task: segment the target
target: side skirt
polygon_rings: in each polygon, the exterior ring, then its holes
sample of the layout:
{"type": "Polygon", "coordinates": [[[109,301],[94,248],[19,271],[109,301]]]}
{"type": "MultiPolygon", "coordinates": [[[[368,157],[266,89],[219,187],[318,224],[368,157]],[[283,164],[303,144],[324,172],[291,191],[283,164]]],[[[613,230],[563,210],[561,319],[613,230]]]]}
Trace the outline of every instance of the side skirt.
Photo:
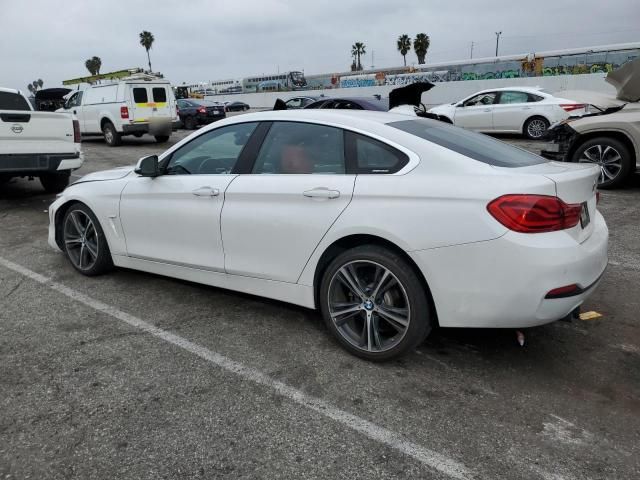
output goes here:
{"type": "Polygon", "coordinates": [[[113,255],[113,262],[117,266],[180,279],[193,282],[231,290],[272,299],[294,304],[313,309],[315,308],[313,287],[297,284],[229,274],[176,265],[118,255],[113,255]]]}

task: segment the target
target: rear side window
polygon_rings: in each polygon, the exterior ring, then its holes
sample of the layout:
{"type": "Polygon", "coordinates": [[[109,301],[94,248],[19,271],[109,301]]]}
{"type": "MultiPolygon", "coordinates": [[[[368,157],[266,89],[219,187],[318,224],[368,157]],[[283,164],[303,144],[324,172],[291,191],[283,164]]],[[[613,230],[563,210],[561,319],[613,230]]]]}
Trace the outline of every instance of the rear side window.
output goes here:
{"type": "Polygon", "coordinates": [[[356,167],[357,173],[370,174],[384,174],[395,173],[405,166],[409,160],[408,156],[404,153],[380,141],[358,134],[351,132],[347,132],[347,147],[350,152],[350,158],[355,157],[356,167]]]}
{"type": "Polygon", "coordinates": [[[544,97],[537,95],[529,93],[528,96],[528,102],[538,102],[543,100],[544,98],[544,97]]]}
{"type": "Polygon", "coordinates": [[[508,91],[501,92],[499,103],[502,104],[525,103],[527,103],[528,99],[528,95],[526,92],[508,91]]]}
{"type": "Polygon", "coordinates": [[[147,103],[148,101],[148,97],[146,88],[133,88],[133,93],[134,103],[147,103]]]}
{"type": "Polygon", "coordinates": [[[416,119],[389,123],[388,125],[454,151],[478,161],[494,166],[515,168],[545,163],[548,161],[541,157],[519,148],[514,147],[485,135],[473,132],[437,121],[425,119],[416,119]]]}
{"type": "Polygon", "coordinates": [[[20,95],[16,93],[8,92],[4,92],[0,91],[0,110],[16,110],[20,111],[31,110],[26,100],[20,95]]]}
{"type": "Polygon", "coordinates": [[[163,87],[154,87],[152,90],[153,97],[153,101],[156,102],[166,102],[167,100],[166,89],[163,87]]]}

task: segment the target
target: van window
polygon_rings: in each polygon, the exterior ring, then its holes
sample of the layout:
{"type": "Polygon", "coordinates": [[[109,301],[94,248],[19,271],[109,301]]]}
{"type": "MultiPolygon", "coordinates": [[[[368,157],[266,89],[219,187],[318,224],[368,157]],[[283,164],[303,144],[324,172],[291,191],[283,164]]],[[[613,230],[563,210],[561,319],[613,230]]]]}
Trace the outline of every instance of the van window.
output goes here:
{"type": "Polygon", "coordinates": [[[148,101],[147,91],[146,88],[133,88],[133,93],[134,103],[147,103],[148,101]]]}
{"type": "Polygon", "coordinates": [[[156,87],[152,89],[153,97],[153,101],[156,102],[165,102],[167,101],[166,90],[164,87],[156,87]]]}

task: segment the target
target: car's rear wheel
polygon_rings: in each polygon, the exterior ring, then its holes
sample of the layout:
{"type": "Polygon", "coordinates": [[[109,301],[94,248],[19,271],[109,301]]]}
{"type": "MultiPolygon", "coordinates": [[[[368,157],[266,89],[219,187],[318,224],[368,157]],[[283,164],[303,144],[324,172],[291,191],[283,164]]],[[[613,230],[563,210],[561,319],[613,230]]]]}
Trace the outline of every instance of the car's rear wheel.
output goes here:
{"type": "Polygon", "coordinates": [[[43,187],[47,193],[59,193],[63,191],[68,185],[70,177],[70,172],[68,171],[57,173],[51,173],[43,174],[39,176],[40,181],[43,187]]]}
{"type": "Polygon", "coordinates": [[[184,125],[185,129],[192,130],[196,128],[197,124],[196,119],[192,116],[186,116],[184,120],[184,125]]]}
{"type": "Polygon", "coordinates": [[[117,146],[121,144],[121,134],[117,132],[113,124],[109,122],[106,122],[103,127],[103,133],[106,143],[110,146],[117,146]]]}
{"type": "Polygon", "coordinates": [[[537,116],[528,119],[525,123],[523,128],[523,132],[526,137],[532,140],[538,140],[542,138],[545,134],[550,125],[549,121],[543,117],[537,116]]]}
{"type": "Polygon", "coordinates": [[[64,244],[64,250],[73,267],[84,275],[93,276],[108,272],[113,266],[112,259],[104,233],[93,212],[85,204],[77,203],[69,208],[65,214],[62,226],[62,236],[64,244]]]}
{"type": "Polygon", "coordinates": [[[369,360],[383,361],[405,354],[413,349],[426,338],[432,327],[431,312],[428,298],[423,285],[411,265],[395,252],[375,245],[365,245],[344,252],[334,259],[323,274],[319,298],[322,315],[329,329],[337,339],[350,353],[369,360]]]}
{"type": "Polygon", "coordinates": [[[591,163],[599,166],[601,172],[598,178],[598,184],[599,188],[606,189],[621,187],[632,171],[634,162],[628,148],[621,142],[616,139],[609,137],[598,137],[586,141],[577,147],[571,161],[582,163],[591,163]]]}

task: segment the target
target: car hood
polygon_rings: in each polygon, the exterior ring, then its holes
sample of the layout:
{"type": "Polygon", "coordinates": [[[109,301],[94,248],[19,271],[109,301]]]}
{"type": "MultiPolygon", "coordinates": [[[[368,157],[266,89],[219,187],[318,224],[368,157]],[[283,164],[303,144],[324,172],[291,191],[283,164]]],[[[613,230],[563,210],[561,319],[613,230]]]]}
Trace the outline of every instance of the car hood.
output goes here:
{"type": "Polygon", "coordinates": [[[417,82],[412,84],[392,90],[389,94],[389,109],[403,105],[412,105],[418,107],[422,104],[422,94],[430,90],[434,87],[434,84],[427,82],[417,82]]]}
{"type": "Polygon", "coordinates": [[[635,60],[625,63],[623,66],[616,70],[608,73],[606,81],[615,87],[617,91],[617,99],[628,102],[636,102],[640,100],[640,58],[636,58],[635,60]]]}
{"type": "Polygon", "coordinates": [[[128,167],[120,167],[113,169],[101,171],[90,173],[77,180],[74,184],[90,182],[101,181],[115,180],[123,178],[132,173],[134,168],[132,165],[128,167]]]}

